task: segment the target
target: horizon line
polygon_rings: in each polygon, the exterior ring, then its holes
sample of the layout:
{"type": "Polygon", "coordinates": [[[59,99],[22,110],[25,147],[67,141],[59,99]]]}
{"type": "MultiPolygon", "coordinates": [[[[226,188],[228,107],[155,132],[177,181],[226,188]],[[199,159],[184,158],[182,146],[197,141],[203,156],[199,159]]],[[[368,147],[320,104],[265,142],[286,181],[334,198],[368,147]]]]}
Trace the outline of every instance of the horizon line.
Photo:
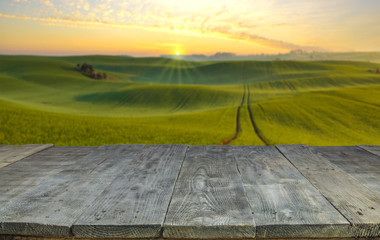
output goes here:
{"type": "MultiPolygon", "coordinates": [[[[52,57],[59,57],[82,56],[111,56],[132,57],[136,58],[153,57],[163,57],[168,56],[180,58],[180,57],[197,56],[201,56],[210,57],[214,56],[219,53],[220,54],[232,54],[231,57],[238,57],[261,56],[271,56],[291,54],[294,51],[299,49],[295,49],[285,53],[265,53],[247,54],[243,55],[239,54],[236,54],[232,52],[217,52],[213,54],[191,53],[193,54],[182,54],[178,55],[174,54],[146,54],[142,53],[140,54],[136,53],[132,54],[114,53],[6,53],[0,52],[0,56],[31,56],[52,57]]],[[[302,49],[302,53],[308,54],[319,53],[380,53],[380,51],[375,51],[377,50],[371,51],[303,51],[302,49]]]]}

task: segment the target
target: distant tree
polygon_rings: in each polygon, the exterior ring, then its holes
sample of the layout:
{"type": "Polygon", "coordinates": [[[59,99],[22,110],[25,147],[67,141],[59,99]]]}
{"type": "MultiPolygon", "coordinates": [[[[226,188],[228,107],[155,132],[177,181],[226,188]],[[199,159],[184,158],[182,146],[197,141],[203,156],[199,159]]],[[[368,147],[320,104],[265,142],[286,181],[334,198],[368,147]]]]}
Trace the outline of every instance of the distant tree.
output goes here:
{"type": "Polygon", "coordinates": [[[83,63],[80,68],[81,73],[82,72],[86,72],[88,67],[87,63],[83,63]]]}
{"type": "Polygon", "coordinates": [[[103,79],[103,74],[101,72],[97,72],[94,74],[94,78],[97,79],[103,79]]]}
{"type": "Polygon", "coordinates": [[[89,74],[90,72],[90,74],[94,72],[94,69],[92,65],[88,65],[88,66],[87,70],[89,74]]]}
{"type": "Polygon", "coordinates": [[[106,73],[99,72],[95,71],[95,70],[92,65],[86,63],[81,64],[83,65],[77,64],[77,68],[81,73],[90,77],[94,79],[106,79],[107,77],[106,73]]]}

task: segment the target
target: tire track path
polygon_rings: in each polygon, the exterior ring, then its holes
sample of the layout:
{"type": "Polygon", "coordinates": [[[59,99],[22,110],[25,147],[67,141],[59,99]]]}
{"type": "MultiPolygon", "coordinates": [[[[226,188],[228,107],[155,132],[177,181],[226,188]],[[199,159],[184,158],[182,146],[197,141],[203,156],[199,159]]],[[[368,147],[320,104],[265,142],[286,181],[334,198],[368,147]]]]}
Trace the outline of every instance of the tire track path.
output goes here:
{"type": "Polygon", "coordinates": [[[219,145],[226,145],[230,143],[237,138],[239,134],[241,131],[240,114],[241,109],[245,106],[244,105],[246,97],[246,86],[244,83],[244,91],[241,102],[237,109],[236,118],[236,123],[235,132],[233,136],[220,142],[219,145]]]}
{"type": "Polygon", "coordinates": [[[259,129],[254,119],[252,110],[250,104],[250,89],[248,84],[246,83],[245,83],[248,94],[247,92],[247,108],[249,115],[250,121],[255,133],[256,133],[257,137],[266,145],[270,145],[268,141],[263,135],[259,129]]]}
{"type": "MultiPolygon", "coordinates": [[[[242,131],[241,126],[241,118],[240,114],[241,110],[244,106],[244,104],[246,104],[249,117],[249,121],[252,126],[255,133],[258,138],[266,145],[270,145],[269,141],[264,137],[257,125],[255,121],[253,116],[253,112],[250,103],[250,97],[251,93],[250,91],[249,84],[247,83],[245,71],[245,66],[243,66],[242,71],[242,76],[244,84],[244,91],[242,99],[240,104],[238,108],[237,107],[236,120],[236,125],[235,132],[233,136],[220,142],[219,145],[226,145],[230,143],[237,138],[240,132],[242,131]]],[[[260,105],[260,108],[264,111],[260,105]]]]}

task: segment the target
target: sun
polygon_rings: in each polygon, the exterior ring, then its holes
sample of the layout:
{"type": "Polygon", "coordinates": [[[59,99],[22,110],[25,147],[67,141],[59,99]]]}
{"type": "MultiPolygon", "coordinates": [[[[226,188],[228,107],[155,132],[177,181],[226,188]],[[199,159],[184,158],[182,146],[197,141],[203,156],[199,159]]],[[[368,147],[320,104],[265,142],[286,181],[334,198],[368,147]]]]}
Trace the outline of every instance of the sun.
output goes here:
{"type": "Polygon", "coordinates": [[[176,55],[178,56],[180,54],[179,51],[176,51],[176,55]]]}

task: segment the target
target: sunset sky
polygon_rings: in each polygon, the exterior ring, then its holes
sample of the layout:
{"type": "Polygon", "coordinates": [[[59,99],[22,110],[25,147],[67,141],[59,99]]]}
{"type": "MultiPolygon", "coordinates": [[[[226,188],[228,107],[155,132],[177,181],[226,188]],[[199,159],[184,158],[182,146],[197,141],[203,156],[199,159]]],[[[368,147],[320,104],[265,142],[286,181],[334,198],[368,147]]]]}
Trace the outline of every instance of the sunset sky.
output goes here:
{"type": "Polygon", "coordinates": [[[293,49],[302,49],[312,51],[380,51],[380,0],[207,0],[80,0],[0,0],[0,54],[66,55],[89,54],[105,54],[142,56],[166,54],[212,54],[216,52],[233,52],[241,55],[266,53],[270,54],[288,52],[293,49]]]}

